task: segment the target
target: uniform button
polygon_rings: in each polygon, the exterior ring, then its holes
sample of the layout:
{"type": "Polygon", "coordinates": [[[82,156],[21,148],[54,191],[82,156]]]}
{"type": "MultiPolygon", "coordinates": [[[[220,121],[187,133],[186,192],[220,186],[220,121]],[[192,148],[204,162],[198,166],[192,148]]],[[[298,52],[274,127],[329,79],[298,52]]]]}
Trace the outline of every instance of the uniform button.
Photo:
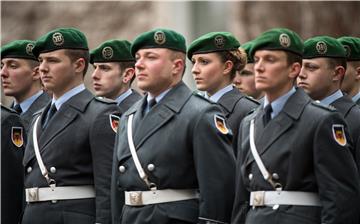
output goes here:
{"type": "Polygon", "coordinates": [[[148,164],[147,168],[149,172],[150,171],[154,171],[155,167],[155,165],[153,164],[148,164]]]}
{"type": "Polygon", "coordinates": [[[27,169],[27,173],[30,173],[32,171],[32,167],[29,166],[27,169]]]}
{"type": "Polygon", "coordinates": [[[51,173],[56,173],[56,168],[55,167],[51,167],[50,170],[51,173]]]}
{"type": "Polygon", "coordinates": [[[253,178],[253,174],[251,172],[248,176],[249,180],[252,180],[253,178]]]}
{"type": "Polygon", "coordinates": [[[121,165],[120,167],[119,165],[119,171],[122,173],[124,173],[126,170],[125,166],[121,165]]]}
{"type": "Polygon", "coordinates": [[[279,175],[277,173],[273,173],[272,176],[273,179],[278,180],[279,179],[279,175]]]}

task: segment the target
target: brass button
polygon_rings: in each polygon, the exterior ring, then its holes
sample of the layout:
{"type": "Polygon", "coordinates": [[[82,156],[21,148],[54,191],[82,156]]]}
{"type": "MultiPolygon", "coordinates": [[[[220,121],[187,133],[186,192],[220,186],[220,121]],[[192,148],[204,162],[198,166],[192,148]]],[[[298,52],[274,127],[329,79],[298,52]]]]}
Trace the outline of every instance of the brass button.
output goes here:
{"type": "Polygon", "coordinates": [[[27,173],[30,173],[32,171],[32,167],[30,165],[27,169],[27,173]]]}
{"type": "Polygon", "coordinates": [[[119,165],[119,171],[122,173],[124,173],[126,170],[125,166],[121,165],[120,167],[119,165]]]}
{"type": "Polygon", "coordinates": [[[147,167],[148,171],[152,172],[150,171],[154,171],[155,167],[155,165],[153,164],[148,164],[148,165],[147,167]]]}
{"type": "Polygon", "coordinates": [[[55,167],[51,167],[50,170],[50,172],[54,174],[55,172],[56,174],[56,168],[55,167]]]}

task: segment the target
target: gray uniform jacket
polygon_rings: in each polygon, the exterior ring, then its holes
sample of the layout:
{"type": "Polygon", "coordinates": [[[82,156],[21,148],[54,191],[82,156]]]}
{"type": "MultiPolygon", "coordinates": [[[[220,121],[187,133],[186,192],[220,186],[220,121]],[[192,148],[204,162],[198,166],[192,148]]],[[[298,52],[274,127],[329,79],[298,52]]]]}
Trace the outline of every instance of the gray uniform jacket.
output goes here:
{"type": "MultiPolygon", "coordinates": [[[[65,102],[52,118],[43,131],[40,121],[38,128],[38,139],[40,151],[43,161],[49,172],[49,176],[56,181],[56,186],[69,186],[94,185],[95,189],[96,199],[86,199],[64,200],[53,203],[48,201],[31,203],[26,206],[22,224],[61,223],[67,224],[70,223],[99,223],[106,224],[110,223],[110,189],[111,167],[115,135],[115,131],[111,128],[109,116],[114,113],[118,113],[119,109],[114,101],[108,102],[96,98],[87,90],[82,91],[65,102]]],[[[23,163],[27,171],[25,177],[25,188],[38,187],[49,187],[39,168],[35,155],[32,137],[30,137],[26,148],[23,163]]],[[[37,117],[40,116],[42,122],[51,104],[33,116],[37,117]]],[[[32,127],[28,136],[32,136],[32,127]]]]}
{"type": "MultiPolygon", "coordinates": [[[[127,123],[129,115],[134,114],[133,133],[134,144],[140,161],[151,182],[155,183],[158,189],[198,189],[200,193],[200,200],[196,199],[135,207],[118,203],[117,207],[112,208],[112,212],[114,223],[135,224],[155,223],[159,224],[182,223],[225,223],[230,221],[234,192],[235,159],[231,145],[232,135],[230,130],[227,134],[223,134],[216,128],[214,119],[216,115],[223,116],[220,108],[215,103],[211,103],[202,97],[192,93],[184,83],[180,82],[168,92],[166,96],[144,116],[142,111],[146,103],[146,96],[132,107],[122,116],[116,140],[112,177],[116,185],[111,187],[119,191],[148,191],[149,189],[140,177],[133,162],[127,140],[127,123]],[[147,169],[149,164],[154,164],[154,169],[147,169]],[[126,168],[120,172],[119,166],[126,168]]],[[[112,197],[113,201],[122,199],[112,197]]]]}
{"type": "Polygon", "coordinates": [[[1,105],[1,218],[0,222],[5,224],[17,224],[20,220],[21,215],[23,208],[23,204],[24,168],[22,164],[24,149],[25,134],[22,122],[21,122],[18,114],[14,111],[1,105]],[[22,145],[15,145],[12,140],[13,136],[12,132],[13,128],[22,129],[23,137],[22,145]]]}
{"type": "Polygon", "coordinates": [[[142,97],[137,91],[133,90],[132,89],[132,93],[121,102],[117,105],[120,107],[121,114],[122,113],[126,112],[129,108],[142,98],[142,97]]]}
{"type": "Polygon", "coordinates": [[[28,132],[29,134],[29,130],[33,116],[33,114],[43,108],[49,103],[51,99],[48,94],[44,92],[34,101],[26,112],[21,114],[20,116],[23,121],[24,126],[27,134],[28,132]]]}
{"type": "Polygon", "coordinates": [[[227,123],[230,127],[233,133],[234,138],[233,141],[234,152],[236,156],[236,153],[238,129],[242,120],[248,113],[260,105],[258,102],[242,94],[237,88],[233,88],[232,90],[226,93],[221,97],[217,103],[221,105],[225,116],[227,120],[227,123]]]}
{"type": "Polygon", "coordinates": [[[262,223],[273,224],[358,224],[358,214],[360,206],[360,186],[357,169],[348,142],[343,146],[336,142],[333,131],[333,125],[338,124],[344,126],[343,136],[349,138],[345,121],[339,113],[329,108],[313,102],[299,87],[294,94],[289,98],[281,112],[268,123],[264,129],[262,118],[264,111],[262,106],[244,119],[240,127],[238,156],[236,173],[236,194],[233,213],[232,224],[244,223],[249,224],[258,224],[262,223]],[[268,171],[272,174],[274,181],[281,184],[284,191],[294,191],[317,192],[323,207],[305,206],[281,205],[276,210],[271,207],[257,207],[253,209],[248,208],[251,191],[274,191],[273,187],[264,179],[250,151],[249,134],[249,128],[251,119],[255,119],[255,144],[264,164],[268,171]]]}
{"type": "Polygon", "coordinates": [[[355,103],[360,106],[360,97],[355,103]]]}
{"type": "Polygon", "coordinates": [[[332,103],[329,105],[331,105],[337,109],[344,117],[346,122],[347,122],[351,138],[352,138],[353,147],[354,153],[358,168],[360,171],[360,107],[357,105],[350,99],[346,96],[343,96],[332,103]]]}

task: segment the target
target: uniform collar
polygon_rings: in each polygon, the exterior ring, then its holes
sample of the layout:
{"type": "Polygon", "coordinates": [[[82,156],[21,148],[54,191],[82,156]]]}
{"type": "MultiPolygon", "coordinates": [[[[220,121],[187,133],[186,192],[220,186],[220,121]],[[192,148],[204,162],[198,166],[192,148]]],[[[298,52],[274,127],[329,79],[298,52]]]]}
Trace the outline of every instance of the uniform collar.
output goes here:
{"type": "Polygon", "coordinates": [[[205,96],[205,97],[209,99],[214,102],[218,102],[221,97],[226,93],[232,90],[233,89],[233,85],[231,84],[221,89],[211,96],[210,97],[206,91],[205,96]]]}
{"type": "Polygon", "coordinates": [[[70,98],[84,90],[85,90],[85,88],[84,84],[81,84],[76,87],[70,90],[64,94],[59,98],[56,101],[53,97],[52,101],[52,105],[54,102],[57,109],[58,111],[62,105],[70,99],[70,98]]]}
{"type": "MultiPolygon", "coordinates": [[[[43,92],[41,89],[40,91],[39,91],[35,94],[27,99],[20,103],[20,106],[22,110],[22,113],[24,113],[29,109],[32,104],[43,92]]],[[[14,102],[14,106],[18,104],[19,103],[14,102]]]]}
{"type": "MultiPolygon", "coordinates": [[[[272,109],[271,118],[273,118],[278,115],[283,108],[285,104],[288,100],[296,91],[295,87],[292,87],[289,91],[272,102],[271,105],[272,109]]],[[[264,102],[263,107],[265,108],[269,103],[269,102],[266,96],[264,98],[264,102]]]]}
{"type": "Polygon", "coordinates": [[[123,101],[129,96],[132,94],[132,90],[130,89],[129,89],[123,93],[118,97],[114,100],[116,101],[118,105],[123,101]]]}
{"type": "Polygon", "coordinates": [[[353,95],[352,99],[355,103],[356,102],[360,99],[360,92],[359,92],[354,96],[353,95]]]}
{"type": "Polygon", "coordinates": [[[336,100],[342,97],[343,96],[343,92],[342,94],[341,90],[338,90],[336,91],[332,94],[326,97],[319,102],[321,103],[328,106],[336,100]]]}

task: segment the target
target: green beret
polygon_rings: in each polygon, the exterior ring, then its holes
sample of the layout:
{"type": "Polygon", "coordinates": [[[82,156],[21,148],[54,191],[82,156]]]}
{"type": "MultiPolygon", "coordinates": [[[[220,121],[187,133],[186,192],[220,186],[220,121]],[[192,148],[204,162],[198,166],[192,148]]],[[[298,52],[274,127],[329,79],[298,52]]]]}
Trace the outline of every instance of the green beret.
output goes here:
{"type": "Polygon", "coordinates": [[[253,41],[253,46],[249,52],[252,58],[257,50],[277,50],[288,51],[301,56],[303,55],[303,48],[304,50],[303,42],[299,35],[293,31],[285,28],[274,28],[263,33],[254,40],[253,41]]]}
{"type": "Polygon", "coordinates": [[[88,50],[88,45],[87,40],[85,36],[82,32],[77,29],[73,28],[59,28],[54,30],[53,30],[42,36],[37,40],[35,46],[33,50],[34,56],[38,57],[40,53],[49,52],[61,49],[75,49],[88,50]]]}
{"type": "Polygon", "coordinates": [[[204,35],[198,38],[191,43],[188,49],[187,56],[191,61],[191,59],[193,54],[209,53],[213,52],[226,51],[230,50],[229,51],[238,49],[240,47],[240,43],[239,42],[231,33],[227,32],[212,32],[204,35]]]}
{"type": "Polygon", "coordinates": [[[159,28],[160,29],[155,29],[141,34],[137,37],[136,37],[131,46],[131,54],[135,57],[136,52],[140,49],[157,48],[165,48],[186,53],[186,47],[185,38],[180,34],[172,30],[159,28]]]}
{"type": "Polygon", "coordinates": [[[90,63],[101,62],[118,62],[135,61],[134,57],[131,55],[130,50],[131,43],[129,41],[125,40],[108,40],[90,52],[90,63]]]}
{"type": "Polygon", "coordinates": [[[347,55],[347,60],[350,61],[360,61],[360,38],[356,37],[342,37],[337,39],[344,47],[346,51],[347,55]]]}
{"type": "Polygon", "coordinates": [[[251,49],[254,43],[252,42],[254,41],[251,41],[247,42],[241,45],[241,48],[244,49],[247,55],[247,63],[254,63],[253,57],[250,54],[251,49]]]}
{"type": "Polygon", "coordinates": [[[32,51],[36,42],[29,40],[15,40],[1,47],[1,58],[19,58],[35,60],[37,61],[37,59],[34,55],[32,51]]]}
{"type": "Polygon", "coordinates": [[[326,36],[315,36],[317,37],[310,38],[304,42],[304,54],[303,58],[306,59],[316,58],[321,57],[342,58],[346,58],[346,53],[345,49],[340,42],[336,39],[332,37],[326,36]]]}

